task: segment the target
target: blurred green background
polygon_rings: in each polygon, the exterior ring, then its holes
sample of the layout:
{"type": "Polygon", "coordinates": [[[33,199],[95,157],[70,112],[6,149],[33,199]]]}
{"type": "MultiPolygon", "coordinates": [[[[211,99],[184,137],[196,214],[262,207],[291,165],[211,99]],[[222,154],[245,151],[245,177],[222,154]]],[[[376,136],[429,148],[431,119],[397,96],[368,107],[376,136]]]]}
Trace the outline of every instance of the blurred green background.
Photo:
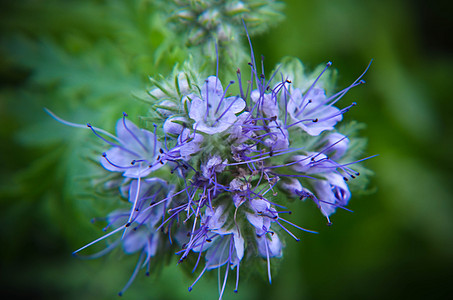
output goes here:
{"type": "MultiPolygon", "coordinates": [[[[364,122],[368,126],[360,133],[369,138],[368,154],[380,154],[364,164],[376,173],[369,186],[371,193],[354,194],[349,207],[355,212],[339,211],[332,218],[334,225],[329,227],[314,206],[307,203],[292,205],[299,218],[296,222],[302,226],[321,231],[319,235],[302,234],[302,241],[297,243],[289,239],[280,269],[269,286],[264,276],[249,275],[241,277],[239,293],[235,296],[232,283],[225,294],[225,299],[423,299],[443,299],[453,294],[453,195],[452,190],[453,106],[451,97],[453,58],[451,46],[453,29],[448,2],[374,0],[370,1],[293,1],[286,1],[286,20],[263,35],[253,38],[255,53],[264,55],[268,71],[283,57],[289,55],[299,57],[310,69],[330,60],[339,72],[338,88],[345,87],[355,80],[373,57],[373,63],[365,78],[368,83],[349,92],[344,103],[355,101],[360,104],[347,114],[346,119],[364,122]]],[[[165,41],[165,28],[160,27],[151,1],[2,1],[0,9],[0,139],[0,217],[1,247],[0,254],[1,294],[7,298],[64,299],[112,299],[128,280],[137,258],[113,255],[93,261],[77,260],[70,253],[100,235],[99,227],[90,223],[90,218],[103,215],[114,207],[111,200],[90,198],[83,188],[84,174],[96,169],[83,161],[94,139],[88,131],[68,128],[51,120],[41,108],[48,107],[67,120],[83,123],[90,121],[96,125],[111,130],[123,110],[135,118],[146,113],[147,107],[130,96],[133,92],[145,90],[148,85],[147,75],[156,76],[159,69],[166,76],[174,63],[183,60],[184,50],[178,49],[165,53],[156,62],[154,54],[165,41]]],[[[159,275],[147,278],[141,273],[123,297],[127,299],[215,299],[218,295],[216,278],[203,278],[190,294],[186,291],[193,279],[182,274],[174,262],[159,275]]]]}

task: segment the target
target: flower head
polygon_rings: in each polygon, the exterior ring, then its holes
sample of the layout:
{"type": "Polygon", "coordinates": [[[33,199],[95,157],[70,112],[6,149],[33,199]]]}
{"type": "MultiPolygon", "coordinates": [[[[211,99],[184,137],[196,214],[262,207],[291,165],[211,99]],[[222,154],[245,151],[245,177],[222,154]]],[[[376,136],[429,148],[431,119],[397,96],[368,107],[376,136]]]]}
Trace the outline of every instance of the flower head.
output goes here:
{"type": "MultiPolygon", "coordinates": [[[[237,292],[241,264],[248,260],[254,260],[267,265],[268,276],[271,283],[271,262],[283,256],[286,235],[299,242],[299,235],[292,232],[293,228],[310,233],[316,233],[290,221],[291,211],[284,206],[287,198],[311,199],[331,225],[330,218],[338,208],[346,208],[351,198],[348,181],[360,175],[350,166],[360,161],[346,161],[350,156],[353,135],[342,133],[336,128],[343,116],[354,104],[343,106],[339,102],[349,89],[362,83],[359,79],[341,91],[330,95],[322,78],[331,63],[312,81],[304,75],[285,74],[285,68],[275,72],[268,78],[257,70],[252,49],[251,79],[244,83],[238,69],[238,94],[231,94],[230,87],[235,81],[231,81],[224,90],[218,76],[211,76],[199,81],[191,72],[175,73],[175,91],[169,81],[159,85],[151,91],[153,116],[157,124],[153,132],[138,127],[124,117],[118,121],[115,137],[90,126],[92,131],[112,147],[102,155],[101,164],[108,172],[122,173],[125,178],[109,183],[119,187],[119,194],[127,201],[127,207],[116,210],[107,217],[109,233],[76,251],[76,253],[104,239],[109,240],[117,233],[122,233],[102,254],[121,244],[126,254],[141,253],[136,269],[122,292],[129,286],[141,267],[149,266],[152,258],[176,248],[180,264],[188,265],[198,276],[190,287],[189,292],[207,271],[216,270],[222,283],[220,289],[220,299],[226,289],[229,272],[235,268],[237,292]]],[[[220,11],[202,1],[205,10],[195,18],[205,26],[215,26],[220,11]]],[[[193,17],[189,10],[185,15],[189,19],[193,17]]]]}

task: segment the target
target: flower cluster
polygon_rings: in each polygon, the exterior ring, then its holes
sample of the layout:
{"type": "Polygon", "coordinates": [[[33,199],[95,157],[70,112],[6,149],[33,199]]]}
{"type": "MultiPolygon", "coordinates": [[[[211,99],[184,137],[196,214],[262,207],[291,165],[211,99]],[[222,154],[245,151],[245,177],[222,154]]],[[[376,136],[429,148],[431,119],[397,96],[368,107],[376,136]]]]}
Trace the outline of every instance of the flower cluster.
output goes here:
{"type": "Polygon", "coordinates": [[[159,1],[164,9],[168,24],[172,29],[185,36],[186,44],[190,46],[204,44],[209,40],[213,39],[220,42],[229,42],[237,39],[240,32],[242,32],[242,20],[247,23],[251,34],[262,32],[271,25],[276,23],[281,20],[283,16],[281,12],[284,5],[274,0],[244,0],[240,1],[236,0],[202,0],[192,1],[173,0],[169,1],[159,1]]]}
{"type": "Polygon", "coordinates": [[[140,128],[128,119],[126,113],[116,124],[116,137],[88,124],[89,129],[111,147],[100,156],[100,163],[106,170],[117,174],[117,179],[107,184],[117,186],[121,196],[129,201],[128,209],[114,210],[107,218],[109,233],[76,251],[77,253],[104,239],[111,241],[104,250],[94,256],[99,256],[121,245],[126,254],[140,252],[136,269],[121,293],[128,287],[141,268],[149,268],[153,257],[163,255],[178,247],[179,263],[188,264],[199,275],[190,287],[189,292],[207,270],[224,269],[220,298],[224,293],[230,269],[236,272],[235,293],[238,289],[240,266],[244,261],[256,259],[267,265],[269,281],[271,281],[271,259],[282,257],[285,235],[300,240],[294,230],[315,233],[289,221],[286,216],[292,213],[285,208],[285,200],[290,197],[313,201],[330,225],[330,216],[339,208],[345,209],[351,197],[347,182],[360,174],[349,166],[359,161],[344,161],[350,145],[350,138],[335,129],[343,116],[355,103],[343,105],[339,100],[352,88],[362,83],[362,75],[348,87],[329,96],[321,83],[331,63],[311,82],[292,82],[296,78],[301,78],[301,74],[294,74],[284,68],[279,68],[268,78],[257,70],[252,51],[251,76],[244,84],[239,68],[237,74],[237,84],[231,80],[225,88],[218,75],[205,78],[198,82],[183,72],[176,74],[176,92],[170,93],[171,87],[164,84],[152,90],[155,114],[161,121],[160,125],[153,125],[152,130],[140,128]]]}

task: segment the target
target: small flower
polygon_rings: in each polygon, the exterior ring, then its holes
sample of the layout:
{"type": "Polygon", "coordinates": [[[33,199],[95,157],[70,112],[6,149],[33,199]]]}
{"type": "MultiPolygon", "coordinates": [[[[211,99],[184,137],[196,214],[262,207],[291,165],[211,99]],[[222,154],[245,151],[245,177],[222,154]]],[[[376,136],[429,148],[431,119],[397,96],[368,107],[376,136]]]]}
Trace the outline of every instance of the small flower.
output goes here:
{"type": "Polygon", "coordinates": [[[317,136],[322,132],[328,130],[332,130],[336,124],[338,122],[342,120],[342,112],[337,108],[329,104],[325,95],[325,91],[319,88],[311,88],[304,96],[299,89],[294,89],[289,98],[287,108],[288,113],[294,123],[292,124],[302,129],[312,136],[317,136]]]}
{"type": "Polygon", "coordinates": [[[158,250],[161,232],[157,230],[164,222],[163,218],[167,208],[170,204],[173,197],[174,190],[174,186],[159,178],[149,178],[142,181],[139,179],[130,181],[128,195],[129,201],[132,205],[130,212],[121,208],[109,214],[107,218],[108,226],[104,229],[113,228],[114,230],[100,238],[86,245],[72,254],[77,254],[86,248],[119,232],[123,232],[123,236],[111,244],[105,249],[94,255],[88,256],[88,258],[96,258],[109,252],[120,244],[126,254],[132,254],[140,251],[140,255],[135,270],[125,287],[119,292],[120,296],[128,288],[135,278],[140,268],[147,267],[147,275],[149,272],[151,258],[155,256],[158,250]]]}
{"type": "Polygon", "coordinates": [[[314,185],[314,189],[318,199],[318,205],[322,213],[327,217],[334,213],[337,207],[344,208],[348,203],[350,199],[351,194],[347,185],[342,175],[337,174],[333,173],[324,174],[326,180],[319,180],[315,181],[314,185]]]}
{"type": "MultiPolygon", "coordinates": [[[[228,217],[223,206],[215,208],[208,208],[202,218],[200,229],[193,233],[187,243],[185,243],[185,249],[180,260],[184,259],[189,253],[189,251],[198,252],[206,252],[205,257],[206,262],[205,266],[198,277],[189,288],[189,292],[207,270],[218,269],[226,264],[226,271],[220,296],[221,299],[226,285],[229,269],[237,268],[237,274],[236,291],[237,291],[239,275],[239,265],[244,255],[244,239],[238,230],[234,226],[230,228],[227,222],[228,217]]],[[[198,267],[198,261],[194,268],[194,270],[198,267]]]]}
{"type": "Polygon", "coordinates": [[[201,91],[201,98],[197,96],[193,96],[190,108],[189,115],[195,122],[193,126],[194,130],[200,131],[209,134],[221,133],[231,127],[237,119],[236,114],[242,111],[246,107],[244,100],[237,96],[229,97],[225,98],[225,94],[220,81],[216,76],[210,76],[203,85],[201,91]]]}
{"type": "Polygon", "coordinates": [[[124,114],[123,118],[118,121],[116,126],[117,142],[119,143],[107,142],[114,147],[104,153],[100,161],[102,166],[109,171],[118,172],[122,172],[124,177],[136,178],[143,177],[160,168],[162,164],[156,162],[160,145],[154,133],[144,129],[140,129],[130,121],[125,118],[128,115],[124,114]]]}
{"type": "Polygon", "coordinates": [[[343,208],[347,205],[351,195],[348,187],[343,176],[338,172],[349,172],[343,166],[330,159],[323,153],[310,153],[307,155],[298,155],[293,157],[294,163],[292,167],[295,171],[309,175],[318,175],[322,178],[313,178],[312,180],[316,196],[304,194],[300,195],[308,196],[313,199],[320,209],[321,211],[327,218],[334,213],[337,207],[343,208]]]}
{"type": "Polygon", "coordinates": [[[212,178],[210,177],[215,176],[215,173],[219,173],[223,171],[226,167],[227,161],[226,159],[222,161],[221,157],[218,155],[214,155],[208,159],[207,163],[201,166],[202,175],[207,179],[212,178]]]}
{"type": "Polygon", "coordinates": [[[254,90],[251,92],[250,99],[259,106],[258,109],[263,115],[265,117],[271,118],[280,116],[279,115],[279,107],[277,99],[274,94],[264,93],[258,90],[254,90]]]}

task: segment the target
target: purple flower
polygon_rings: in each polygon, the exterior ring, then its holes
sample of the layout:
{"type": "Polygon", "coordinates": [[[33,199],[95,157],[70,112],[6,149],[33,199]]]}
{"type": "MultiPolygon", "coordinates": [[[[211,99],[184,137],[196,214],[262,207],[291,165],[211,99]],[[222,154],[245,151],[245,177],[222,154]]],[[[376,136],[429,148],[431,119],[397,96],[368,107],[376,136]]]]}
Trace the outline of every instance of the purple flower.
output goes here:
{"type": "Polygon", "coordinates": [[[314,184],[314,189],[318,199],[318,205],[322,213],[327,217],[328,217],[335,212],[337,207],[345,207],[348,203],[351,196],[349,189],[344,179],[341,175],[334,173],[328,173],[324,175],[326,180],[316,180],[314,184]]]}
{"type": "Polygon", "coordinates": [[[174,185],[169,185],[166,181],[159,178],[149,178],[144,180],[140,178],[136,180],[132,180],[129,187],[128,197],[129,201],[132,205],[128,222],[135,222],[139,224],[143,224],[148,226],[151,228],[156,226],[165,214],[167,208],[171,202],[175,189],[174,185]]]}
{"type": "Polygon", "coordinates": [[[209,76],[201,89],[201,98],[195,95],[192,95],[192,101],[190,106],[189,115],[195,122],[193,126],[195,130],[210,134],[220,133],[223,132],[232,126],[237,120],[236,114],[244,110],[246,105],[244,100],[237,96],[225,98],[225,93],[219,79],[214,76],[209,76]]]}
{"type": "Polygon", "coordinates": [[[273,151],[279,150],[283,150],[288,148],[290,143],[288,131],[285,129],[283,124],[279,119],[270,123],[266,128],[268,132],[266,134],[267,138],[264,138],[264,145],[273,151]]]}
{"type": "Polygon", "coordinates": [[[323,89],[315,87],[309,89],[303,96],[300,89],[294,89],[290,94],[287,105],[287,112],[293,121],[294,123],[290,126],[294,125],[302,129],[310,135],[315,136],[319,135],[321,132],[334,129],[335,124],[343,119],[341,110],[328,103],[329,99],[327,98],[323,89]]]}
{"type": "MultiPolygon", "coordinates": [[[[292,167],[295,171],[309,175],[314,174],[318,175],[322,178],[313,178],[313,185],[316,196],[310,195],[322,212],[327,218],[334,213],[337,207],[344,207],[347,205],[351,195],[348,187],[343,176],[339,173],[338,169],[345,171],[343,166],[330,159],[323,153],[309,153],[309,155],[299,155],[293,156],[293,160],[296,162],[292,167]]],[[[306,193],[301,196],[308,195],[306,193]]]]}
{"type": "Polygon", "coordinates": [[[130,278],[119,294],[120,296],[127,290],[134,280],[140,269],[146,266],[147,270],[146,274],[148,275],[149,273],[151,258],[155,256],[159,245],[160,233],[153,228],[147,225],[148,224],[139,223],[139,219],[144,219],[139,212],[136,219],[131,223],[127,220],[128,212],[123,210],[118,210],[110,214],[107,219],[109,223],[109,226],[116,228],[113,232],[124,229],[132,228],[131,230],[125,231],[121,239],[115,240],[117,241],[111,245],[115,246],[121,242],[123,250],[126,254],[132,254],[140,251],[140,255],[135,268],[130,278]],[[129,227],[125,227],[125,224],[129,224],[129,227]]]}
{"type": "Polygon", "coordinates": [[[139,178],[130,183],[128,195],[132,207],[130,211],[122,209],[117,210],[109,214],[107,218],[108,226],[104,229],[113,228],[114,230],[74,252],[76,254],[86,248],[119,232],[123,232],[122,237],[113,242],[105,249],[93,255],[88,258],[96,258],[109,252],[121,244],[125,253],[130,254],[141,252],[135,269],[128,282],[119,294],[121,295],[132,283],[140,269],[147,266],[147,274],[149,274],[150,262],[151,258],[156,255],[158,250],[161,232],[156,229],[164,223],[164,216],[167,208],[171,202],[175,187],[163,180],[158,178],[150,178],[143,181],[139,178]]]}
{"type": "MultiPolygon", "coordinates": [[[[154,256],[156,252],[158,244],[158,235],[153,228],[144,223],[140,223],[140,219],[142,220],[146,218],[138,214],[134,215],[137,217],[129,227],[132,227],[132,230],[128,230],[120,241],[122,242],[122,246],[125,253],[130,254],[137,252],[140,250],[144,250],[149,258],[150,257],[154,256]]],[[[108,215],[107,220],[111,227],[116,228],[124,228],[124,224],[127,224],[129,212],[125,210],[116,210],[108,215]]]]}
{"type": "MultiPolygon", "coordinates": [[[[133,178],[137,178],[146,176],[155,170],[159,169],[163,165],[157,161],[158,151],[160,145],[154,133],[144,129],[140,129],[133,123],[125,118],[126,113],[123,118],[118,121],[116,126],[117,142],[119,143],[107,142],[114,147],[104,153],[100,161],[103,167],[108,170],[114,172],[123,172],[123,176],[133,178]]],[[[93,129],[94,132],[98,135],[93,129]]]]}
{"type": "Polygon", "coordinates": [[[221,157],[219,155],[215,155],[211,157],[210,157],[206,163],[202,165],[201,164],[201,169],[203,177],[207,179],[209,179],[216,175],[215,174],[215,173],[219,173],[223,171],[226,167],[227,161],[226,159],[222,161],[221,157]]]}
{"type": "Polygon", "coordinates": [[[262,93],[258,90],[253,90],[250,95],[251,100],[256,103],[257,106],[258,104],[258,109],[266,118],[278,117],[279,113],[279,108],[277,98],[275,93],[262,93]]]}
{"type": "Polygon", "coordinates": [[[278,222],[279,217],[277,211],[271,207],[269,202],[259,199],[254,199],[249,202],[249,206],[255,213],[246,213],[247,219],[255,229],[256,234],[255,238],[257,243],[258,252],[260,256],[266,258],[268,267],[268,274],[269,282],[271,282],[270,262],[270,258],[275,257],[282,257],[282,250],[283,246],[277,234],[270,230],[271,224],[273,222],[278,222]]]}
{"type": "MultiPolygon", "coordinates": [[[[196,232],[192,234],[189,240],[185,245],[181,259],[188,255],[188,251],[199,252],[206,252],[205,257],[205,265],[199,276],[189,288],[189,292],[207,270],[218,269],[226,265],[224,278],[222,288],[220,292],[220,298],[222,298],[228,276],[229,270],[236,268],[237,273],[236,290],[237,291],[239,276],[239,265],[244,255],[244,250],[245,244],[244,239],[240,233],[234,225],[228,223],[228,216],[223,206],[213,208],[207,208],[202,217],[200,228],[196,232]]],[[[198,261],[194,269],[198,267],[198,261]]]]}

